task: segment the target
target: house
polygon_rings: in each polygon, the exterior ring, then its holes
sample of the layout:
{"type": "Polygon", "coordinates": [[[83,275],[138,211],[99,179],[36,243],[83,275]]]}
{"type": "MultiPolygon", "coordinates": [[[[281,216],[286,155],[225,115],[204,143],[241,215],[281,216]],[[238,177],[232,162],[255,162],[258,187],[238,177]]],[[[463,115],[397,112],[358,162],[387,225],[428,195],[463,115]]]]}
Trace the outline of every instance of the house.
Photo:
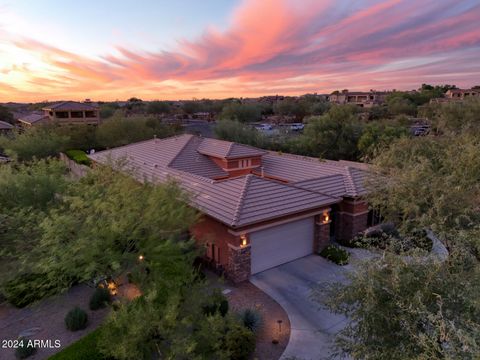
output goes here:
{"type": "Polygon", "coordinates": [[[445,97],[448,99],[452,99],[463,100],[468,97],[480,97],[480,90],[474,89],[450,89],[445,93],[445,97]]]}
{"type": "Polygon", "coordinates": [[[51,123],[72,125],[77,124],[97,125],[100,123],[99,108],[97,104],[93,103],[87,99],[85,103],[70,101],[61,102],[44,107],[41,112],[32,112],[32,113],[20,116],[16,121],[23,127],[28,127],[51,123]]]}
{"type": "Polygon", "coordinates": [[[42,109],[50,122],[55,122],[61,124],[80,124],[97,125],[100,123],[99,108],[96,104],[89,102],[83,102],[66,101],[47,106],[42,109]]]}
{"type": "Polygon", "coordinates": [[[14,128],[14,126],[7,122],[1,121],[0,122],[0,134],[5,134],[11,132],[14,128]]]}
{"type": "Polygon", "coordinates": [[[205,249],[205,256],[217,267],[224,270],[227,276],[236,282],[247,280],[251,275],[321,250],[333,239],[348,240],[367,228],[371,219],[367,203],[362,197],[365,193],[364,181],[368,174],[366,165],[353,162],[322,160],[300,156],[273,152],[235,143],[185,134],[165,139],[154,139],[96,153],[88,156],[97,164],[108,164],[117,159],[126,159],[135,170],[134,175],[139,181],[163,182],[173,179],[191,195],[191,205],[201,212],[201,220],[191,228],[191,233],[205,249]]]}
{"type": "Polygon", "coordinates": [[[340,92],[336,91],[331,94],[328,98],[329,102],[342,105],[347,104],[352,104],[356,105],[360,107],[364,107],[368,108],[376,105],[380,105],[384,103],[388,92],[380,92],[373,90],[368,91],[370,92],[351,92],[346,89],[340,92]]]}

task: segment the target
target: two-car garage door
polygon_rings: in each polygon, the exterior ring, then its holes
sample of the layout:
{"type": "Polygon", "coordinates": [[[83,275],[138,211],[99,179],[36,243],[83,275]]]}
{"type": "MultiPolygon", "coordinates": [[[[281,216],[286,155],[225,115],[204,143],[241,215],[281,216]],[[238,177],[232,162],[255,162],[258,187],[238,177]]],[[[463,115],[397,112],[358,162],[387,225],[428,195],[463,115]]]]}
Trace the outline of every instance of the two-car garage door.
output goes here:
{"type": "Polygon", "coordinates": [[[314,225],[314,217],[308,218],[299,220],[276,226],[255,232],[250,234],[251,252],[251,273],[254,274],[262,271],[313,253],[314,225]]]}

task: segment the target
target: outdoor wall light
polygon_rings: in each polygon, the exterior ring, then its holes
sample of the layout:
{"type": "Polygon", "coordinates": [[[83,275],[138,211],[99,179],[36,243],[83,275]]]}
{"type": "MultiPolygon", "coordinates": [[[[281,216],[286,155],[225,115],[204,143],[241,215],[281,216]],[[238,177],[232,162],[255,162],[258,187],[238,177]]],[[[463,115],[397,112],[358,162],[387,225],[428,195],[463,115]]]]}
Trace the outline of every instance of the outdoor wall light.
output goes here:
{"type": "Polygon", "coordinates": [[[326,212],[323,212],[322,217],[322,223],[325,224],[329,222],[330,220],[329,212],[328,211],[324,211],[326,212]]]}
{"type": "Polygon", "coordinates": [[[143,255],[139,255],[138,259],[140,260],[138,261],[143,261],[144,260],[144,256],[143,255]]]}
{"type": "Polygon", "coordinates": [[[247,246],[247,239],[246,235],[241,235],[240,238],[241,242],[241,246],[242,248],[247,246]]]}

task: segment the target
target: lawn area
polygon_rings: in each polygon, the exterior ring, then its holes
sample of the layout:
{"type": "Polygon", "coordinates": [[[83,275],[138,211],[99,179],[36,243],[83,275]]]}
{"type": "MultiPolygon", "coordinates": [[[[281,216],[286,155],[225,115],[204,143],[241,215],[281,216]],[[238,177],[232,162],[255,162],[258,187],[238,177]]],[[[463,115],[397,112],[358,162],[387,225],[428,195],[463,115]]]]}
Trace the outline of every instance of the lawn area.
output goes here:
{"type": "Polygon", "coordinates": [[[88,165],[90,164],[90,160],[85,152],[81,150],[68,150],[65,152],[68,157],[73,160],[77,163],[79,164],[88,165]]]}
{"type": "Polygon", "coordinates": [[[97,346],[97,342],[100,332],[100,327],[94,331],[79,340],[66,348],[60,352],[50,357],[49,360],[102,360],[106,359],[98,350],[97,346]]]}

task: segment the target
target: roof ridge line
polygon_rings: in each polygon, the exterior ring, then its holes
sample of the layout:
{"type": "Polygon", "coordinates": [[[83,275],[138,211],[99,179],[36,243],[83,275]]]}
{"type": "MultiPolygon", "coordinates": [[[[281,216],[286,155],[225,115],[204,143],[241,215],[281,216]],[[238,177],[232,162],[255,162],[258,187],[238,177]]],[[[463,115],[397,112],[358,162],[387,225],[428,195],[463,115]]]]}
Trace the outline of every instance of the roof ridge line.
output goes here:
{"type": "MultiPolygon", "coordinates": [[[[170,165],[177,159],[180,154],[186,147],[191,141],[194,137],[194,135],[188,134],[183,134],[177,137],[179,138],[186,135],[190,137],[189,138],[186,142],[172,159],[166,165],[166,167],[171,167],[170,165]]],[[[156,140],[156,138],[153,139],[156,140]]]]}
{"type": "Polygon", "coordinates": [[[239,201],[236,209],[235,210],[231,225],[235,225],[235,223],[239,220],[239,216],[242,208],[243,202],[246,192],[246,191],[251,180],[253,175],[252,174],[248,174],[247,176],[246,174],[245,182],[242,190],[239,196],[239,201]]]}
{"type": "Polygon", "coordinates": [[[187,134],[182,134],[180,135],[176,135],[171,137],[163,138],[152,138],[124,145],[116,147],[95,152],[95,155],[104,153],[111,152],[118,149],[122,149],[138,145],[138,144],[150,142],[156,140],[158,140],[162,142],[166,140],[171,139],[175,137],[178,137],[176,138],[187,134]]]}
{"type": "Polygon", "coordinates": [[[234,145],[235,145],[235,142],[230,142],[230,144],[227,152],[225,156],[226,159],[230,154],[232,150],[234,145]]]}
{"type": "Polygon", "coordinates": [[[346,171],[346,176],[344,176],[344,180],[346,178],[348,185],[346,183],[347,191],[350,190],[352,190],[351,195],[356,196],[358,195],[357,190],[350,171],[352,167],[345,165],[344,167],[346,171]]]}
{"type": "MultiPolygon", "coordinates": [[[[215,182],[213,179],[207,178],[200,175],[193,174],[186,171],[177,169],[172,167],[168,167],[168,169],[169,171],[177,173],[176,175],[180,176],[184,174],[187,175],[183,178],[190,180],[194,179],[197,180],[201,181],[205,183],[214,184],[215,182]]],[[[167,167],[164,168],[167,169],[167,167]]]]}

